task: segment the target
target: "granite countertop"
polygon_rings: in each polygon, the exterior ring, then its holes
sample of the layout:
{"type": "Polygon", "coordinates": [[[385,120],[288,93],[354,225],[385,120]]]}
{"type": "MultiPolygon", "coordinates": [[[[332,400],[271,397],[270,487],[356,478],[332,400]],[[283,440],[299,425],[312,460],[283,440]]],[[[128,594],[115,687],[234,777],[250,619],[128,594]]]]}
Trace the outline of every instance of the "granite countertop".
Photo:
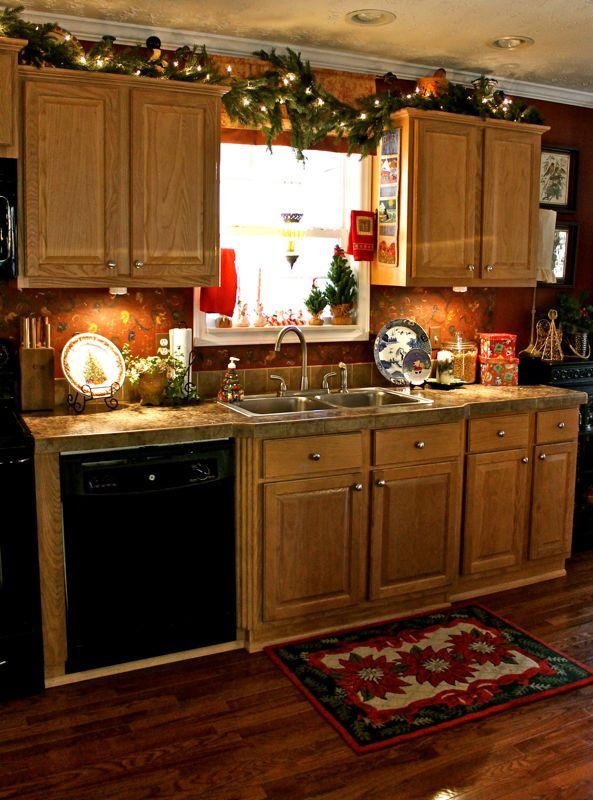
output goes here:
{"type": "Polygon", "coordinates": [[[588,401],[587,393],[549,386],[491,387],[473,384],[449,391],[429,389],[412,391],[434,401],[432,405],[317,411],[314,416],[303,414],[275,415],[271,417],[247,417],[212,401],[181,407],[149,407],[138,404],[122,404],[117,410],[111,411],[99,404],[91,406],[81,415],[76,415],[64,407],[51,412],[24,413],[23,418],[34,437],[37,452],[60,452],[183,442],[234,437],[251,437],[262,438],[298,435],[312,435],[370,428],[374,429],[436,423],[487,415],[552,408],[574,407],[588,401]]]}

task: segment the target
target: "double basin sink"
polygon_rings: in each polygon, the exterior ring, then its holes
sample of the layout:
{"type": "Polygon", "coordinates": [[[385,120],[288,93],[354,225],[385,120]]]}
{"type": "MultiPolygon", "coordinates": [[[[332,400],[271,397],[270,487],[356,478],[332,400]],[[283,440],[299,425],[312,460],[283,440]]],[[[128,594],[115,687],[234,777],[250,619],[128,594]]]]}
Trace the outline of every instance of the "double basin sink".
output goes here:
{"type": "Polygon", "coordinates": [[[434,401],[418,396],[413,396],[404,392],[381,387],[367,387],[369,388],[354,389],[341,393],[322,393],[318,390],[286,394],[282,396],[260,395],[249,396],[240,401],[223,405],[247,416],[266,416],[278,414],[301,414],[305,413],[313,415],[318,412],[338,409],[383,408],[387,407],[395,410],[398,407],[423,404],[430,405],[434,401]]]}

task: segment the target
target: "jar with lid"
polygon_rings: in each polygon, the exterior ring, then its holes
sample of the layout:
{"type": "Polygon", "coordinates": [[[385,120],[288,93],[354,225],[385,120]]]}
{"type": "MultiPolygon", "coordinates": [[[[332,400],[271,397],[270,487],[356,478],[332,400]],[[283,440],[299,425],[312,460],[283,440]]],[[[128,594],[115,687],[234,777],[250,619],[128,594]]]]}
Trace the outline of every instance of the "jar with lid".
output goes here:
{"type": "Polygon", "coordinates": [[[444,342],[444,347],[452,352],[453,360],[453,377],[458,380],[461,380],[467,383],[474,383],[476,380],[476,374],[478,351],[478,347],[475,341],[469,340],[464,340],[462,334],[458,332],[453,341],[444,342]]]}

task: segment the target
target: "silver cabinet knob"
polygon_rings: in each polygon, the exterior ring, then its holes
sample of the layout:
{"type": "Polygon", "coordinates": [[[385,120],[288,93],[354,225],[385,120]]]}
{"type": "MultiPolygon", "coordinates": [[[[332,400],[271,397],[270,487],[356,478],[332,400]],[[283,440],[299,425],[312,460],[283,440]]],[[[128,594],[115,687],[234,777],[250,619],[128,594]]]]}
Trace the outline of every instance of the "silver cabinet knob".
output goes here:
{"type": "Polygon", "coordinates": [[[136,260],[135,259],[134,264],[135,269],[139,270],[143,269],[144,265],[144,261],[140,260],[136,260]]]}
{"type": "Polygon", "coordinates": [[[557,426],[560,429],[564,429],[565,427],[565,423],[563,422],[559,422],[557,426]]]}
{"type": "Polygon", "coordinates": [[[486,265],[486,271],[488,272],[492,272],[494,269],[494,265],[490,264],[488,265],[486,265]]]}
{"type": "Polygon", "coordinates": [[[504,430],[501,430],[497,431],[497,436],[501,438],[502,438],[505,436],[506,432],[504,430]]]}
{"type": "Polygon", "coordinates": [[[475,271],[475,266],[474,264],[470,264],[467,266],[467,270],[471,272],[475,271]]]}
{"type": "Polygon", "coordinates": [[[376,485],[379,487],[383,487],[386,486],[386,480],[384,479],[380,479],[376,481],[376,485]]]}
{"type": "Polygon", "coordinates": [[[546,455],[547,454],[543,453],[539,455],[539,459],[541,460],[545,460],[546,459],[546,455]]]}
{"type": "Polygon", "coordinates": [[[419,441],[415,442],[415,447],[419,449],[423,449],[425,446],[425,442],[423,441],[419,441]]]}
{"type": "Polygon", "coordinates": [[[321,458],[321,454],[316,452],[310,454],[310,458],[315,461],[319,461],[321,458]]]}
{"type": "Polygon", "coordinates": [[[110,270],[115,270],[117,266],[117,265],[116,261],[112,260],[108,260],[106,264],[106,268],[110,270]]]}
{"type": "Polygon", "coordinates": [[[529,459],[528,457],[524,457],[521,459],[522,463],[529,463],[529,459]]]}
{"type": "Polygon", "coordinates": [[[358,483],[353,486],[353,488],[354,490],[359,492],[362,491],[363,487],[364,486],[360,483],[358,483]]]}

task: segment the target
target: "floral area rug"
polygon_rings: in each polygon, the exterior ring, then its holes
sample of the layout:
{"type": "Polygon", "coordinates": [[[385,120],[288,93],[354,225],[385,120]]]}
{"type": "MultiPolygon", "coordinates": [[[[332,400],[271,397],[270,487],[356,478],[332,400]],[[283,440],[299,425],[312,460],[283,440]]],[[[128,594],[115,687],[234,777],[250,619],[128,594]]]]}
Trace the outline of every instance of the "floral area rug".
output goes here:
{"type": "Polygon", "coordinates": [[[569,690],[593,682],[593,670],[550,647],[516,626],[476,603],[472,603],[407,618],[265,648],[266,652],[357,753],[364,753],[569,690]]]}

